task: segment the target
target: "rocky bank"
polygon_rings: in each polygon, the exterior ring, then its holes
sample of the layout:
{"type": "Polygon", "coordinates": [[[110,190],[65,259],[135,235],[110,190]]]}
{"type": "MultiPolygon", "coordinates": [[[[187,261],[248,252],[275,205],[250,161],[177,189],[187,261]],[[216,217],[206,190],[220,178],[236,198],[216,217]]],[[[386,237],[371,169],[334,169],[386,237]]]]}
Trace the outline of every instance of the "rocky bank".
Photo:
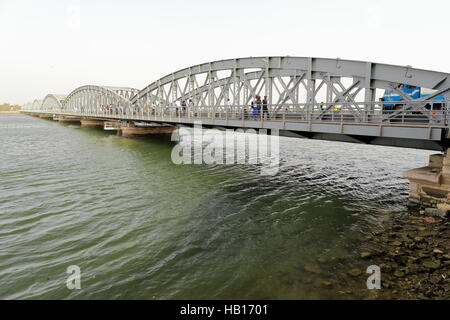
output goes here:
{"type": "Polygon", "coordinates": [[[410,299],[450,299],[450,223],[448,218],[432,216],[423,210],[411,210],[407,212],[392,213],[382,224],[378,230],[373,231],[365,250],[360,252],[361,259],[369,260],[380,266],[382,273],[382,290],[378,290],[377,298],[410,299]]]}

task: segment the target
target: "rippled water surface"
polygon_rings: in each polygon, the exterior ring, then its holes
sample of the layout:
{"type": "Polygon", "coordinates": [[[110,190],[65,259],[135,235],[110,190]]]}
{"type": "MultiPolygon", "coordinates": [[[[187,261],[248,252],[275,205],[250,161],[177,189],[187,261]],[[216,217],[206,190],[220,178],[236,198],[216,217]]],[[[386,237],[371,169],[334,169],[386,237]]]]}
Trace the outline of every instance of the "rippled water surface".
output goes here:
{"type": "Polygon", "coordinates": [[[174,165],[170,157],[173,144],[168,138],[129,139],[118,137],[108,132],[19,115],[0,115],[0,298],[7,299],[25,298],[30,299],[207,299],[282,299],[339,298],[338,291],[319,285],[336,266],[320,266],[317,260],[338,259],[352,261],[362,236],[377,220],[376,211],[380,209],[402,209],[408,195],[408,183],[401,177],[402,171],[424,165],[430,152],[416,150],[287,138],[280,138],[281,162],[279,175],[262,177],[257,166],[238,166],[174,165]],[[81,267],[81,290],[70,291],[66,286],[67,268],[70,264],[81,267]],[[329,269],[311,274],[310,265],[329,269]]]}

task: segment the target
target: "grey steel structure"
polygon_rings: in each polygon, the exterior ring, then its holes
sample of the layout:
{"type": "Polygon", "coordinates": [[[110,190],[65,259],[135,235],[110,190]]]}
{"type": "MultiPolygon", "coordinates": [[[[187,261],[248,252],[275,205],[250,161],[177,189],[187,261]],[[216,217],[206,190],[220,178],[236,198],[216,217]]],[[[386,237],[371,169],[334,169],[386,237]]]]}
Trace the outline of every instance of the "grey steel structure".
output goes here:
{"type": "Polygon", "coordinates": [[[101,110],[110,106],[120,107],[126,110],[131,108],[130,98],[138,92],[138,89],[123,87],[116,87],[98,86],[86,85],[78,88],[71,92],[66,98],[64,102],[63,109],[64,111],[75,112],[92,112],[95,110],[101,110]]]}
{"type": "Polygon", "coordinates": [[[65,102],[65,100],[67,96],[66,95],[48,94],[44,99],[42,102],[41,109],[46,110],[61,111],[65,102]]]}
{"type": "MultiPolygon", "coordinates": [[[[279,129],[284,134],[310,138],[377,144],[436,150],[442,150],[448,147],[449,124],[448,113],[450,94],[450,74],[401,66],[329,58],[288,57],[253,57],[215,61],[194,66],[174,72],[152,83],[142,90],[92,86],[81,87],[69,94],[62,104],[61,114],[84,116],[102,119],[118,119],[132,121],[142,121],[178,125],[191,125],[200,120],[204,126],[236,128],[279,129]],[[404,101],[393,110],[386,110],[379,99],[386,89],[393,90],[404,97],[404,101]],[[413,100],[398,88],[402,83],[428,89],[431,93],[425,100],[413,100]],[[249,106],[258,96],[267,97],[267,111],[254,115],[249,106]],[[437,96],[444,96],[445,101],[434,101],[437,96]],[[186,101],[186,106],[180,106],[181,101],[186,101]]],[[[56,112],[42,105],[41,112],[56,112]]]]}
{"type": "Polygon", "coordinates": [[[42,108],[42,104],[43,100],[41,100],[35,99],[31,105],[30,111],[31,110],[46,110],[42,108]]]}

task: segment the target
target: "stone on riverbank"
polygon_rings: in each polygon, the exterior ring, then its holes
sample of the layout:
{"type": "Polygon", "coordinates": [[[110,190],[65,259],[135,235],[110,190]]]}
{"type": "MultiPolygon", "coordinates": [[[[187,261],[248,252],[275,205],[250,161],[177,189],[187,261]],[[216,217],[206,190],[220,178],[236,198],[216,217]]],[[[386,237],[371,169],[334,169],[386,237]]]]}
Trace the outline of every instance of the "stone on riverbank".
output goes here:
{"type": "Polygon", "coordinates": [[[427,208],[423,211],[425,211],[425,215],[426,215],[433,217],[437,217],[444,218],[447,216],[448,211],[446,210],[434,208],[427,208]]]}
{"type": "Polygon", "coordinates": [[[305,271],[316,274],[321,274],[321,270],[317,267],[313,265],[306,265],[304,268],[305,271]]]}
{"type": "Polygon", "coordinates": [[[429,261],[424,261],[422,262],[422,266],[423,266],[430,269],[439,269],[441,267],[441,263],[440,260],[427,260],[429,261]]]}
{"type": "Polygon", "coordinates": [[[349,276],[350,275],[356,277],[361,275],[362,274],[362,270],[358,268],[354,268],[348,271],[349,276]]]}

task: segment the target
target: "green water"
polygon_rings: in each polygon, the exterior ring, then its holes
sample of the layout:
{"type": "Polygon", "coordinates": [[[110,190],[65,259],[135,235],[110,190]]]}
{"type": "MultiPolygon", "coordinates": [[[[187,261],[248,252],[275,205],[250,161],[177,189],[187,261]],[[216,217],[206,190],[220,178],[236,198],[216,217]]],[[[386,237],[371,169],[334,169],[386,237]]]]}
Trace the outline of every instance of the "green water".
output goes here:
{"type": "Polygon", "coordinates": [[[347,281],[332,271],[353,262],[363,237],[378,220],[375,210],[402,208],[407,198],[407,182],[401,178],[401,171],[425,165],[429,152],[424,151],[286,138],[280,139],[281,157],[280,172],[274,176],[261,176],[258,166],[244,165],[174,165],[170,156],[174,143],[167,138],[130,139],[118,137],[108,132],[19,115],[0,115],[0,299],[288,299],[341,298],[338,288],[325,288],[319,283],[332,277],[347,281]],[[66,287],[67,269],[72,264],[81,268],[81,290],[70,290],[66,287]],[[304,268],[311,265],[320,268],[320,272],[312,274],[304,268]],[[334,262],[320,265],[320,259],[334,262]]]}

